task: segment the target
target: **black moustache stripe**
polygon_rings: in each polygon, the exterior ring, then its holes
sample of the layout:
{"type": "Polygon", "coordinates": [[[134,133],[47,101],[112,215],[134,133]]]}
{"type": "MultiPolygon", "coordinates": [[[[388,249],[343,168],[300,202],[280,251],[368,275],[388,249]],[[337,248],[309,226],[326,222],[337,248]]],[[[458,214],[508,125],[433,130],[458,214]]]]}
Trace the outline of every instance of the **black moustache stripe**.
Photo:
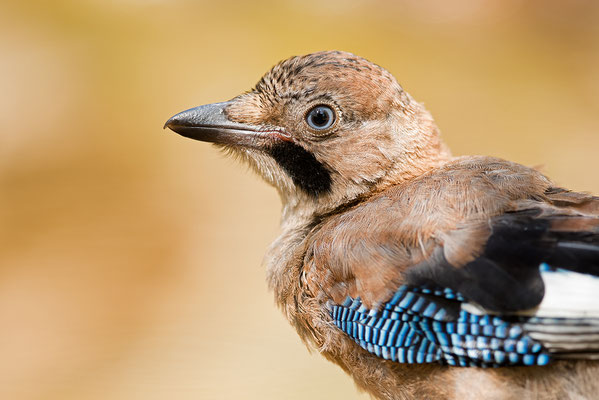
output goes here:
{"type": "Polygon", "coordinates": [[[309,152],[300,146],[290,142],[280,142],[269,148],[269,153],[281,167],[292,179],[295,185],[311,196],[317,197],[330,191],[332,182],[330,171],[309,152]]]}

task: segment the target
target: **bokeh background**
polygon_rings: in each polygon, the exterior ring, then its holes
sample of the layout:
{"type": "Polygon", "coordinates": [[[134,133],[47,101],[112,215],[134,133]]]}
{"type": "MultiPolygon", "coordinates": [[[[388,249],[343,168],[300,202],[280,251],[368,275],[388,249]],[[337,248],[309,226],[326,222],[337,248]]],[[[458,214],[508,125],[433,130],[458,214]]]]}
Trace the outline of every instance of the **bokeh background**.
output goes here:
{"type": "Polygon", "coordinates": [[[582,191],[599,192],[599,7],[596,1],[453,0],[345,1],[288,0],[284,1],[96,0],[12,1],[0,3],[0,399],[363,399],[343,372],[316,355],[310,355],[280,314],[266,288],[261,260],[265,248],[277,235],[280,205],[274,190],[207,144],[188,140],[162,129],[165,120],[178,111],[205,103],[226,100],[251,87],[265,71],[282,58],[324,49],[342,49],[364,56],[389,69],[415,98],[424,102],[434,115],[455,154],[491,154],[531,165],[539,165],[560,184],[582,191]]]}

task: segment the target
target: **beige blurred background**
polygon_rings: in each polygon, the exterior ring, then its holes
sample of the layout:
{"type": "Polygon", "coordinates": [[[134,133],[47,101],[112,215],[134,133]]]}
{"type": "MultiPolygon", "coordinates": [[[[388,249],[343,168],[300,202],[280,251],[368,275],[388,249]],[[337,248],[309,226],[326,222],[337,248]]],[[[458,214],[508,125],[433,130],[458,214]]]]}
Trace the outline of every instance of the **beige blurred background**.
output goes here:
{"type": "Polygon", "coordinates": [[[0,399],[363,399],[347,376],[319,356],[309,354],[274,305],[265,285],[261,257],[278,232],[279,202],[274,190],[207,144],[188,140],[162,129],[165,120],[178,111],[204,103],[222,101],[250,88],[267,69],[285,57],[325,49],[342,49],[364,56],[389,69],[409,92],[432,111],[455,154],[490,154],[543,168],[559,183],[578,190],[599,192],[599,8],[596,1],[553,1],[483,0],[326,1],[302,0],[245,2],[165,0],[2,1],[0,15],[0,399]]]}

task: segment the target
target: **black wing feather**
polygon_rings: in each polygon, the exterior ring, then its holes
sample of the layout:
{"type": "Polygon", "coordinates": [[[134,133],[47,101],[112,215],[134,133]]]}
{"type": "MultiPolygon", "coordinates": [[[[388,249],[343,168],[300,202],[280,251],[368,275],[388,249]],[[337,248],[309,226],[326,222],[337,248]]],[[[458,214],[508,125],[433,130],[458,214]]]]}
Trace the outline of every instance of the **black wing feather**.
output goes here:
{"type": "Polygon", "coordinates": [[[541,302],[544,294],[544,286],[539,269],[542,263],[577,272],[599,276],[599,218],[593,216],[545,215],[540,207],[503,214],[491,220],[491,233],[480,256],[463,266],[453,266],[445,258],[441,247],[426,261],[409,269],[406,274],[407,284],[416,286],[427,285],[437,285],[454,289],[470,300],[489,310],[500,312],[511,312],[533,308],[541,302]],[[584,222],[585,231],[576,230],[576,224],[563,224],[569,218],[584,222]]]}

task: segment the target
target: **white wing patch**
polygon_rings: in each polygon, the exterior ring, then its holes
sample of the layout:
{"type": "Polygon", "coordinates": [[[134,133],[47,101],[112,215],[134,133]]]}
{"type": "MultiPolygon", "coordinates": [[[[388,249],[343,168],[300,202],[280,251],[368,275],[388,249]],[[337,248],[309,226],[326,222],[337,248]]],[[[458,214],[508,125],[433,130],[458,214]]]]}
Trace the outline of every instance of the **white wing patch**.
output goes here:
{"type": "Polygon", "coordinates": [[[555,270],[545,270],[541,272],[542,278],[545,285],[545,294],[541,303],[536,309],[524,311],[521,315],[533,315],[539,317],[568,318],[599,318],[599,277],[574,272],[561,269],[555,270]]]}
{"type": "MultiPolygon", "coordinates": [[[[533,339],[543,343],[544,347],[557,358],[572,358],[599,359],[599,277],[561,269],[556,269],[543,264],[540,269],[545,288],[545,294],[541,303],[535,308],[510,314],[514,317],[522,317],[526,318],[522,325],[523,330],[533,339]]],[[[498,314],[484,309],[474,303],[462,303],[462,309],[478,315],[489,314],[498,314]]]]}

